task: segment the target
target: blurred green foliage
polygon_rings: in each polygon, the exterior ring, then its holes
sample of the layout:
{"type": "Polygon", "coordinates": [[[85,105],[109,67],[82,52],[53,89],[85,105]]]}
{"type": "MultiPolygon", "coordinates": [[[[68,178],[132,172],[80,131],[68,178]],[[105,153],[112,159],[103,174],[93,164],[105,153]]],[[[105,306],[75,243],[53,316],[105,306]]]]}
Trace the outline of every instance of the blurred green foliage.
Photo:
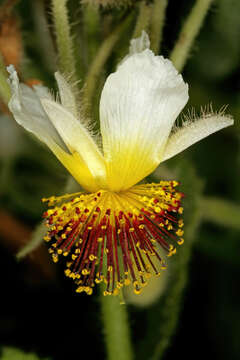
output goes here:
{"type": "Polygon", "coordinates": [[[36,355],[32,353],[27,353],[15,348],[8,347],[4,347],[1,351],[0,358],[2,360],[50,360],[50,358],[41,358],[36,355]]]}

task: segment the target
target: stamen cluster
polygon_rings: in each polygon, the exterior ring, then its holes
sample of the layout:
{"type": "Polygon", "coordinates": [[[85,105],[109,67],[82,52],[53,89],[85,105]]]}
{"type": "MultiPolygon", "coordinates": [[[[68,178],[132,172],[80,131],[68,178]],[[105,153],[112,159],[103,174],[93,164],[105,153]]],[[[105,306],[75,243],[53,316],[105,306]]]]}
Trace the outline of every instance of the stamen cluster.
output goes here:
{"type": "Polygon", "coordinates": [[[77,285],[76,291],[92,294],[95,283],[106,282],[106,289],[103,295],[117,295],[121,287],[132,283],[135,293],[140,293],[142,287],[147,284],[147,279],[153,274],[160,275],[160,270],[166,268],[165,258],[160,256],[161,247],[166,251],[167,256],[175,255],[177,242],[180,246],[183,242],[183,221],[178,214],[182,214],[181,200],[184,195],[175,189],[178,184],[176,181],[162,181],[157,184],[147,184],[134,186],[126,191],[116,193],[105,190],[100,190],[95,193],[80,193],[45,199],[52,208],[44,213],[48,232],[44,239],[50,244],[49,251],[52,255],[53,261],[57,262],[60,256],[67,257],[65,273],[67,277],[72,278],[77,285]],[[153,260],[153,256],[158,260],[159,266],[153,260]]]}

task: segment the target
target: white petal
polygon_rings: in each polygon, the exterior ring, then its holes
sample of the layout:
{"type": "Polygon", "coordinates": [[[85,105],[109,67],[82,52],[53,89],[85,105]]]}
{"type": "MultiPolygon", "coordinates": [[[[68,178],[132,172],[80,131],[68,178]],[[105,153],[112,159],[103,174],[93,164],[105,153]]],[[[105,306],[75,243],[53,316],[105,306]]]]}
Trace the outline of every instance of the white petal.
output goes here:
{"type": "Polygon", "coordinates": [[[216,114],[210,114],[202,117],[195,121],[186,123],[183,127],[178,129],[169,137],[168,141],[164,150],[162,161],[164,161],[172,157],[181,152],[193,144],[210,135],[211,134],[231,125],[233,125],[233,119],[229,116],[220,115],[216,114]]]}
{"type": "Polygon", "coordinates": [[[129,55],[132,55],[136,53],[139,53],[145,50],[150,48],[150,41],[147,33],[143,30],[141,36],[135,39],[130,40],[129,55]]]}
{"type": "Polygon", "coordinates": [[[46,99],[42,99],[41,103],[53,124],[72,153],[76,152],[80,155],[83,160],[87,165],[91,173],[95,178],[104,181],[105,175],[105,166],[103,157],[99,150],[97,146],[90,135],[87,131],[76,118],[61,105],[53,101],[46,99]]]}
{"type": "Polygon", "coordinates": [[[129,49],[129,53],[122,59],[118,65],[118,67],[124,63],[128,58],[134,54],[142,52],[145,50],[150,48],[150,41],[147,33],[143,30],[142,29],[142,33],[140,37],[133,39],[131,39],[129,49]]]}
{"type": "Polygon", "coordinates": [[[36,136],[43,142],[49,146],[53,143],[55,143],[62,147],[66,152],[67,150],[66,146],[64,143],[55,128],[50,121],[40,102],[40,97],[50,97],[49,92],[47,92],[46,88],[39,85],[35,87],[35,91],[29,87],[23,84],[19,84],[19,80],[16,72],[13,66],[11,64],[8,68],[8,72],[10,73],[9,81],[11,88],[12,92],[12,96],[8,105],[16,121],[27,130],[31,132],[36,136]]]}
{"type": "Polygon", "coordinates": [[[123,189],[133,185],[145,177],[156,168],[160,161],[163,150],[173,124],[176,118],[188,100],[188,87],[170,61],[155,55],[147,48],[144,52],[134,54],[127,59],[119,66],[117,71],[108,77],[103,89],[100,102],[100,120],[104,154],[106,160],[108,164],[108,175],[111,187],[115,190],[123,189]]]}
{"type": "Polygon", "coordinates": [[[73,92],[72,88],[71,87],[62,75],[58,72],[56,72],[55,75],[56,80],[58,85],[60,96],[61,102],[64,107],[73,114],[74,118],[78,116],[78,111],[77,106],[73,92]]]}

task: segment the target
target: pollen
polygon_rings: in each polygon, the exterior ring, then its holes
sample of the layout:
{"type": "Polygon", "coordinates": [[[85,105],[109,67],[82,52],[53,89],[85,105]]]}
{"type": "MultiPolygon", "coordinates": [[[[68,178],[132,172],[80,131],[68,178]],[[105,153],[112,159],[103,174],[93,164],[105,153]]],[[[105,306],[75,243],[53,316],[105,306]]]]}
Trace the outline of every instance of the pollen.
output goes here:
{"type": "Polygon", "coordinates": [[[77,287],[75,292],[91,295],[96,284],[103,282],[106,286],[103,295],[117,295],[123,286],[133,285],[133,291],[138,295],[153,273],[158,277],[161,270],[166,268],[166,258],[176,254],[176,246],[183,244],[183,220],[179,217],[183,210],[181,205],[182,193],[177,191],[178,182],[174,181],[161,181],[160,183],[137,185],[125,191],[117,192],[101,190],[96,193],[79,193],[44,199],[51,208],[43,214],[48,231],[44,239],[48,243],[50,253],[54,262],[64,259],[66,263],[65,275],[73,280],[77,287]]]}

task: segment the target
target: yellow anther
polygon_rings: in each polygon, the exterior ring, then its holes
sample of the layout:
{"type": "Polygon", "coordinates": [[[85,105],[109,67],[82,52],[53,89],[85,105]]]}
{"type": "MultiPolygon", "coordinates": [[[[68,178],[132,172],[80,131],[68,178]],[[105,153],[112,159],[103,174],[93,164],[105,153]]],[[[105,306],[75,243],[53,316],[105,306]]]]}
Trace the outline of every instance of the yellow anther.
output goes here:
{"type": "Polygon", "coordinates": [[[85,287],[85,289],[84,289],[87,294],[87,295],[91,295],[93,293],[93,289],[90,287],[85,287]]]}
{"type": "Polygon", "coordinates": [[[184,233],[185,232],[181,229],[178,229],[176,232],[177,237],[178,236],[182,236],[184,233]]]}
{"type": "Polygon", "coordinates": [[[63,256],[66,256],[70,253],[68,251],[64,251],[63,254],[63,256]]]}
{"type": "Polygon", "coordinates": [[[107,267],[109,268],[107,270],[110,272],[112,272],[113,268],[111,265],[107,267]]]}
{"type": "Polygon", "coordinates": [[[140,288],[135,288],[134,291],[135,294],[138,295],[141,293],[142,289],[140,288]]]}
{"type": "Polygon", "coordinates": [[[114,297],[115,296],[119,295],[119,289],[117,288],[115,288],[113,292],[114,297]]]}
{"type": "Polygon", "coordinates": [[[85,269],[83,269],[81,273],[84,275],[87,275],[91,272],[89,270],[85,269]]]}
{"type": "Polygon", "coordinates": [[[117,288],[120,289],[123,287],[123,283],[121,282],[117,282],[117,288]]]}
{"type": "Polygon", "coordinates": [[[112,294],[108,291],[104,291],[103,294],[105,296],[110,295],[112,294]]]}
{"type": "Polygon", "coordinates": [[[76,255],[72,254],[71,258],[73,259],[71,260],[74,260],[78,257],[76,255]]]}
{"type": "Polygon", "coordinates": [[[178,212],[180,214],[184,213],[183,212],[183,207],[179,207],[178,212]]]}
{"type": "Polygon", "coordinates": [[[59,255],[63,253],[63,250],[62,249],[58,249],[57,252],[59,255]]]}
{"type": "Polygon", "coordinates": [[[148,279],[153,275],[149,272],[145,272],[147,273],[145,275],[147,279],[148,279]]]}
{"type": "Polygon", "coordinates": [[[144,224],[140,224],[139,227],[139,229],[144,229],[144,224]]]}
{"type": "Polygon", "coordinates": [[[135,230],[132,226],[130,229],[129,227],[129,232],[134,232],[135,230]]]}
{"type": "Polygon", "coordinates": [[[124,280],[124,283],[126,286],[130,285],[131,282],[130,279],[129,280],[128,278],[124,280]]]}
{"type": "Polygon", "coordinates": [[[102,229],[104,230],[108,227],[106,225],[102,225],[101,228],[102,229]]]}
{"type": "Polygon", "coordinates": [[[43,239],[47,242],[51,240],[51,237],[47,236],[43,236],[45,237],[43,239]]]}
{"type": "Polygon", "coordinates": [[[89,256],[89,260],[91,261],[94,261],[96,258],[96,256],[92,254],[89,256]]]}
{"type": "Polygon", "coordinates": [[[65,275],[68,276],[72,273],[71,272],[70,269],[66,269],[65,271],[65,275]]]}
{"type": "Polygon", "coordinates": [[[100,236],[97,240],[99,243],[103,241],[103,238],[101,237],[100,236]]]}
{"type": "Polygon", "coordinates": [[[180,245],[182,245],[184,243],[184,239],[182,238],[181,238],[176,242],[180,245]]]}
{"type": "Polygon", "coordinates": [[[61,236],[62,239],[66,239],[66,234],[64,232],[61,236]]]}
{"type": "Polygon", "coordinates": [[[84,291],[84,287],[83,286],[79,286],[76,290],[77,293],[80,293],[84,291]]]}

